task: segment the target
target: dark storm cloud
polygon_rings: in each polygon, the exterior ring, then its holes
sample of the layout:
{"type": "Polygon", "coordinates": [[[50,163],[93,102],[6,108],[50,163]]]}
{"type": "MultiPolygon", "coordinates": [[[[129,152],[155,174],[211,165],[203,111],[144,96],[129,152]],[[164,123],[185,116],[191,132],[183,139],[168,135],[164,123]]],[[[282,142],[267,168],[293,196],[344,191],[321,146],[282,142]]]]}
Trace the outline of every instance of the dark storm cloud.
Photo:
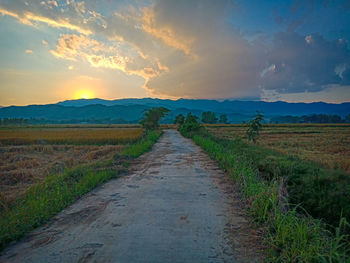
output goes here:
{"type": "Polygon", "coordinates": [[[346,41],[342,39],[328,41],[318,34],[314,34],[306,36],[302,36],[294,32],[279,33],[275,36],[271,50],[267,56],[268,65],[274,65],[274,69],[262,76],[264,89],[272,89],[282,93],[291,93],[308,91],[311,92],[320,91],[330,84],[349,85],[350,57],[350,53],[346,41]]]}

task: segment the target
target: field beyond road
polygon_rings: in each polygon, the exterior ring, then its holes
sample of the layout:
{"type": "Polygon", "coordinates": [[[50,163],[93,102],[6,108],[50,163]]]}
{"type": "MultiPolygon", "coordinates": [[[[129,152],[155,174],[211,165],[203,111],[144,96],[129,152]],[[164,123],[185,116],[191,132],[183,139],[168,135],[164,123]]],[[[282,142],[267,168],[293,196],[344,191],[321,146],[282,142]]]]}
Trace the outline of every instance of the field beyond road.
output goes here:
{"type": "Polygon", "coordinates": [[[88,261],[107,262],[258,262],[257,243],[258,237],[250,227],[241,210],[232,195],[233,191],[229,186],[226,176],[208,156],[190,140],[183,138],[176,130],[167,130],[150,152],[138,159],[131,167],[131,174],[108,182],[94,190],[60,213],[48,224],[37,229],[16,244],[9,247],[4,251],[0,261],[13,262],[84,262],[88,261]]]}
{"type": "MultiPolygon", "coordinates": [[[[339,168],[350,173],[350,124],[264,124],[258,139],[257,145],[285,154],[295,156],[299,158],[316,162],[321,164],[327,168],[335,169],[339,168]]],[[[247,125],[207,125],[209,131],[219,138],[231,139],[241,138],[246,141],[246,135],[247,125]]]]}

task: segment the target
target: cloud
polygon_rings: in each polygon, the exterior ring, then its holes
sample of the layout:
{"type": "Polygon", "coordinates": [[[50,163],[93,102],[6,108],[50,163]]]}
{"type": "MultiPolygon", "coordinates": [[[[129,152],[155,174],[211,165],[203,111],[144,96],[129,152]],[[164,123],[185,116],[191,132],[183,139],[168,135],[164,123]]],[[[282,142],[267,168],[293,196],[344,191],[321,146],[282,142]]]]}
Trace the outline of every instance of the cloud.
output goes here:
{"type": "MultiPolygon", "coordinates": [[[[235,2],[228,0],[209,1],[197,0],[168,0],[144,2],[140,1],[133,1],[123,5],[110,1],[103,2],[104,8],[100,10],[96,1],[32,1],[26,4],[21,0],[5,1],[6,5],[0,0],[0,14],[16,18],[21,23],[36,27],[42,24],[59,29],[63,33],[58,36],[57,47],[49,52],[57,58],[72,61],[83,61],[93,68],[123,71],[126,75],[136,75],[144,79],[144,88],[151,94],[156,96],[208,98],[246,98],[277,94],[317,92],[335,85],[350,85],[350,53],[347,42],[344,38],[329,40],[319,34],[296,31],[299,26],[306,23],[309,14],[313,8],[307,3],[305,11],[301,1],[292,6],[288,17],[278,18],[279,23],[286,25],[286,30],[265,38],[263,32],[253,39],[247,39],[242,29],[235,26],[231,20],[232,13],[238,14],[235,2]]],[[[43,46],[48,44],[42,39],[43,46]]]]}
{"type": "Polygon", "coordinates": [[[107,45],[101,42],[83,35],[69,34],[62,34],[58,41],[58,45],[56,46],[56,50],[49,51],[56,57],[62,59],[74,61],[81,60],[88,62],[92,67],[119,70],[129,75],[137,75],[142,77],[147,80],[160,74],[168,70],[168,68],[160,63],[161,62],[142,58],[137,52],[127,52],[129,51],[122,52],[120,46],[121,48],[122,43],[118,43],[113,45],[107,45]]]}
{"type": "Polygon", "coordinates": [[[258,46],[254,43],[250,43],[242,37],[239,30],[227,22],[227,16],[233,6],[231,1],[158,1],[144,13],[144,17],[151,17],[151,22],[143,19],[143,29],[154,37],[161,39],[164,45],[172,48],[160,56],[159,60],[169,67],[169,72],[150,79],[144,86],[154,95],[168,95],[174,97],[193,97],[200,98],[209,97],[213,98],[234,97],[252,97],[259,93],[259,82],[260,72],[266,67],[261,59],[263,55],[263,45],[258,46]]]}
{"type": "Polygon", "coordinates": [[[39,3],[47,8],[51,9],[55,7],[58,7],[58,3],[56,1],[52,0],[47,0],[49,1],[42,1],[39,3]]]}
{"type": "Polygon", "coordinates": [[[26,48],[25,53],[30,54],[34,53],[33,52],[33,50],[27,49],[26,48]]]}
{"type": "Polygon", "coordinates": [[[41,43],[44,45],[48,45],[48,42],[46,40],[42,40],[41,43]]]}
{"type": "Polygon", "coordinates": [[[82,18],[81,13],[82,7],[80,7],[83,2],[67,1],[67,4],[59,6],[57,2],[49,0],[45,1],[34,1],[29,3],[22,0],[13,0],[8,2],[2,3],[0,1],[0,14],[10,16],[16,18],[20,22],[27,25],[37,27],[41,23],[45,24],[51,27],[71,30],[86,35],[90,35],[93,31],[89,28],[89,24],[83,19],[89,19],[93,15],[88,15],[82,18]]]}
{"type": "Polygon", "coordinates": [[[331,84],[348,85],[350,81],[349,75],[350,67],[350,52],[346,43],[342,41],[336,40],[331,41],[327,40],[318,34],[312,34],[307,36],[303,36],[293,32],[280,32],[275,36],[272,46],[267,54],[267,60],[268,64],[276,65],[272,74],[266,74],[262,76],[262,85],[264,89],[274,90],[280,93],[312,92],[316,92],[326,88],[331,84]]]}
{"type": "Polygon", "coordinates": [[[143,8],[142,25],[142,29],[149,34],[155,37],[160,39],[167,45],[176,49],[181,50],[187,55],[191,55],[192,46],[194,41],[193,37],[191,38],[185,36],[181,36],[177,34],[173,28],[164,24],[159,25],[158,20],[157,22],[156,14],[152,8],[143,8]]]}

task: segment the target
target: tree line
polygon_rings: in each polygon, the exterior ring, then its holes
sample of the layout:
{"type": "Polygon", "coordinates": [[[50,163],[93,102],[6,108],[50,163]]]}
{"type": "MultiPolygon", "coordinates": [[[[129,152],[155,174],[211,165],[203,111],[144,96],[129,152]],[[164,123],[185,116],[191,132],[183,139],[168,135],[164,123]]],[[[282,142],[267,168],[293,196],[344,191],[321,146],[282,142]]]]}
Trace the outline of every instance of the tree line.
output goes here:
{"type": "MultiPolygon", "coordinates": [[[[226,114],[222,114],[217,118],[214,112],[208,111],[207,112],[203,112],[201,116],[201,121],[202,123],[211,124],[220,123],[224,124],[228,123],[228,119],[226,114]]],[[[185,121],[185,116],[181,114],[177,115],[174,121],[174,124],[183,124],[185,121]]],[[[195,116],[198,119],[197,121],[199,121],[199,118],[195,116]]],[[[189,116],[194,116],[194,115],[189,114],[191,115],[189,116]]]]}
{"type": "Polygon", "coordinates": [[[57,120],[53,120],[42,118],[32,118],[28,119],[22,118],[5,118],[1,119],[0,117],[0,126],[13,125],[26,125],[47,124],[133,124],[138,121],[136,120],[132,121],[128,121],[124,119],[121,118],[117,119],[108,118],[100,119],[91,118],[83,119],[75,119],[57,120]]]}
{"type": "MultiPolygon", "coordinates": [[[[108,118],[104,119],[96,119],[92,118],[81,120],[76,119],[56,121],[49,120],[42,118],[37,119],[33,118],[28,119],[22,118],[0,118],[0,125],[4,126],[7,125],[16,125],[39,124],[54,124],[52,123],[63,124],[72,123],[76,124],[81,123],[108,124],[112,124],[116,123],[120,124],[135,123],[135,121],[127,121],[123,119],[112,119],[108,118]]],[[[293,115],[271,117],[269,122],[273,124],[284,123],[350,123],[350,113],[343,118],[338,115],[316,114],[300,116],[291,116],[293,115]]],[[[190,120],[195,117],[197,118],[196,121],[208,124],[214,124],[216,123],[225,124],[229,123],[228,119],[226,114],[220,114],[218,118],[214,112],[209,111],[205,112],[202,112],[201,118],[198,118],[197,116],[190,114],[190,120]]],[[[180,114],[175,117],[174,124],[184,124],[186,117],[182,114],[180,114]]],[[[157,119],[159,116],[159,112],[153,108],[152,112],[150,117],[151,119],[155,117],[157,119]]],[[[159,111],[165,115],[164,108],[159,111]]],[[[147,126],[147,123],[144,124],[147,126]]]]}
{"type": "Polygon", "coordinates": [[[350,123],[350,114],[349,114],[343,118],[342,118],[338,115],[315,114],[314,114],[311,115],[297,116],[286,115],[288,116],[279,116],[273,117],[270,119],[270,123],[350,123]]]}

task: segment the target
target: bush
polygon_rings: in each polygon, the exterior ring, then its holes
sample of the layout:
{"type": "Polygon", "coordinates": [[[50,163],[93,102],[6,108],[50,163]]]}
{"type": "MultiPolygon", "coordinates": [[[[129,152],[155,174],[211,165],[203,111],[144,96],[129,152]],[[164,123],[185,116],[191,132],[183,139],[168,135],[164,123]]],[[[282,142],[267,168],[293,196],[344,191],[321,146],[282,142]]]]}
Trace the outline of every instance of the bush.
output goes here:
{"type": "Polygon", "coordinates": [[[200,125],[198,117],[189,113],[188,114],[183,124],[178,127],[180,128],[178,128],[181,134],[185,136],[189,136],[189,133],[194,132],[199,130],[201,126],[200,125]]]}
{"type": "Polygon", "coordinates": [[[263,117],[264,117],[260,112],[256,112],[258,113],[253,117],[256,117],[248,122],[248,127],[247,132],[248,140],[252,141],[256,144],[256,140],[259,135],[260,129],[261,131],[262,126],[261,122],[263,121],[263,117]]]}
{"type": "Polygon", "coordinates": [[[185,118],[182,114],[178,114],[180,115],[177,115],[174,121],[174,124],[178,124],[181,125],[185,122],[185,118]]]}

